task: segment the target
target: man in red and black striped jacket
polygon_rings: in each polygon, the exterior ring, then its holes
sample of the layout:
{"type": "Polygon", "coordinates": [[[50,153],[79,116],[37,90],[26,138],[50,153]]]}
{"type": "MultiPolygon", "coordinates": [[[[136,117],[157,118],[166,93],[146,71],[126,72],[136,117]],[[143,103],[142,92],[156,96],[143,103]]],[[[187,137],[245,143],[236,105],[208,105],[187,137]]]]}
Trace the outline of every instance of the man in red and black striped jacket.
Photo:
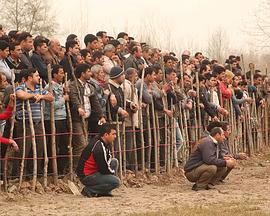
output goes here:
{"type": "Polygon", "coordinates": [[[110,147],[115,139],[116,137],[116,129],[111,125],[107,124],[103,124],[101,127],[100,132],[98,137],[90,141],[90,142],[83,151],[81,156],[79,160],[78,166],[76,172],[81,181],[85,186],[82,192],[83,195],[88,197],[105,196],[111,196],[111,191],[116,188],[120,186],[120,179],[115,176],[118,166],[118,160],[111,157],[110,147]]]}

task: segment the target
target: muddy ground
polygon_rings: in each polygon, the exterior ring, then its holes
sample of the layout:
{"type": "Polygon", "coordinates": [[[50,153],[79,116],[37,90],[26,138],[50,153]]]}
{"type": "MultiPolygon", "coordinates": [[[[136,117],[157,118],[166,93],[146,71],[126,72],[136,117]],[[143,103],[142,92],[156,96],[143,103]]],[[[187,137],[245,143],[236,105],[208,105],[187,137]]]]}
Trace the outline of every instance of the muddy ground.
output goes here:
{"type": "Polygon", "coordinates": [[[86,198],[80,195],[74,195],[68,192],[69,190],[63,181],[58,188],[51,186],[45,190],[40,186],[35,194],[28,189],[29,184],[24,185],[22,192],[19,195],[16,190],[11,193],[0,193],[0,215],[8,215],[12,216],[27,215],[110,215],[220,215],[270,215],[270,154],[257,155],[247,161],[241,162],[229,176],[225,183],[217,186],[212,190],[195,192],[191,190],[192,184],[187,181],[184,177],[181,168],[173,170],[171,175],[164,174],[159,176],[151,175],[140,175],[139,180],[134,179],[133,174],[128,174],[127,179],[121,187],[113,192],[114,197],[90,198],[86,198]]]}

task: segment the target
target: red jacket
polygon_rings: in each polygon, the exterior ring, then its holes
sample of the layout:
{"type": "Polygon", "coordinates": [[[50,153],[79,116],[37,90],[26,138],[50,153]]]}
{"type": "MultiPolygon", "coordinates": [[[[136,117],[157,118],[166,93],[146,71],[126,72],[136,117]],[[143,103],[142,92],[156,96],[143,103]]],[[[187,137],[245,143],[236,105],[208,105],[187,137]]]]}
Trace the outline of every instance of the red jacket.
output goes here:
{"type": "MultiPolygon", "coordinates": [[[[13,107],[9,106],[5,109],[7,110],[3,113],[0,113],[0,120],[5,120],[11,117],[13,109],[13,107]]],[[[0,137],[0,142],[4,144],[9,144],[9,139],[2,137],[0,137]]]]}

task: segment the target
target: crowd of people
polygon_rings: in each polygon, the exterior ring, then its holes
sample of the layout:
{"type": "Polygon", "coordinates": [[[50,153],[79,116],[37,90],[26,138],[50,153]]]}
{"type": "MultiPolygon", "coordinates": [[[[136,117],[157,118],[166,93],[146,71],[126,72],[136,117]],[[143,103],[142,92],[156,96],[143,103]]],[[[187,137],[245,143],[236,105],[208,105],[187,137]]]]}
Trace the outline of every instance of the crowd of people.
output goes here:
{"type": "MultiPolygon", "coordinates": [[[[228,101],[232,101],[235,118],[240,120],[244,118],[243,112],[250,106],[257,108],[266,106],[269,93],[265,87],[268,83],[267,77],[251,63],[247,73],[242,69],[240,56],[230,55],[225,63],[208,58],[198,51],[194,56],[186,49],[178,59],[175,53],[164,51],[142,42],[137,41],[124,32],[120,32],[116,38],[109,37],[105,31],[100,31],[95,34],[87,34],[82,43],[75,34],[69,34],[63,47],[57,38],[48,38],[39,35],[34,37],[30,33],[13,30],[7,33],[1,26],[0,33],[0,107],[2,112],[6,109],[9,114],[2,118],[9,118],[14,107],[15,126],[12,131],[13,139],[10,138],[11,119],[1,121],[1,135],[7,139],[1,138],[1,159],[5,159],[8,143],[16,150],[15,155],[18,159],[14,161],[11,174],[15,178],[20,176],[21,165],[25,166],[24,173],[26,177],[33,173],[33,160],[26,160],[21,164],[21,158],[44,158],[44,142],[47,141],[47,153],[49,158],[52,156],[51,118],[53,113],[56,132],[57,171],[59,175],[65,175],[70,165],[68,156],[72,146],[73,167],[77,169],[77,174],[83,183],[88,186],[82,191],[85,196],[106,195],[120,184],[118,179],[112,177],[103,179],[102,175],[113,175],[117,173],[118,162],[111,158],[111,150],[119,162],[123,150],[126,157],[125,168],[131,170],[142,169],[144,162],[149,164],[149,169],[153,168],[154,157],[151,143],[154,137],[151,127],[159,131],[158,143],[159,149],[159,166],[165,166],[166,150],[166,126],[168,119],[174,121],[175,137],[171,142],[175,145],[175,151],[180,152],[186,142],[183,129],[183,117],[181,113],[185,112],[189,138],[189,147],[191,155],[185,166],[185,173],[188,180],[195,183],[192,190],[208,189],[213,185],[223,180],[236,163],[236,159],[247,159],[246,154],[233,155],[226,141],[229,135],[230,123],[223,121],[229,113],[228,101]],[[107,124],[120,126],[125,135],[125,143],[115,137],[116,128],[107,124]],[[107,186],[108,181],[114,185],[103,193],[100,185],[95,187],[94,177],[107,186]],[[202,133],[197,138],[191,129],[197,125],[207,134],[204,139],[202,133]],[[69,137],[72,133],[72,145],[69,147],[69,137]],[[16,97],[16,105],[14,105],[14,93],[16,97]],[[36,145],[36,152],[31,149],[36,145]],[[34,129],[34,140],[31,124],[34,129]],[[46,140],[41,137],[47,134],[46,140]],[[138,160],[139,168],[135,167],[138,160]],[[54,112],[50,111],[52,104],[54,112]],[[108,145],[114,141],[114,145],[108,145]]],[[[38,159],[37,164],[38,175],[42,175],[44,160],[38,159]]],[[[52,170],[52,159],[49,159],[49,172],[52,170]]],[[[175,154],[179,161],[181,160],[180,154],[175,154]]]]}

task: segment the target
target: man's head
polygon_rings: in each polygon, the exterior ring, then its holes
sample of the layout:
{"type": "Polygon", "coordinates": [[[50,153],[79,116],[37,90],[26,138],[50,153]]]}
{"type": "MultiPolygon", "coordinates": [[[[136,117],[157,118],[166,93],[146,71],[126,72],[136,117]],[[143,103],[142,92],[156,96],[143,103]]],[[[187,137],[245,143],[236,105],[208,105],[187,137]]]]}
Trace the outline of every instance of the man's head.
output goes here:
{"type": "Polygon", "coordinates": [[[91,64],[91,56],[90,52],[86,49],[82,49],[81,51],[80,49],[80,52],[82,59],[84,62],[84,63],[91,64]]]}
{"type": "Polygon", "coordinates": [[[200,68],[200,72],[203,76],[204,75],[211,73],[211,69],[210,65],[203,64],[200,68]]]}
{"type": "Polygon", "coordinates": [[[120,32],[117,37],[117,39],[122,38],[126,40],[128,44],[129,42],[129,38],[128,34],[124,32],[120,32]]]}
{"type": "Polygon", "coordinates": [[[7,80],[6,75],[4,72],[1,72],[0,75],[0,89],[5,89],[9,84],[7,80]]]}
{"type": "Polygon", "coordinates": [[[20,44],[21,43],[15,42],[14,42],[10,44],[10,55],[12,58],[17,60],[17,58],[18,60],[20,56],[22,52],[22,50],[20,44]]]}
{"type": "Polygon", "coordinates": [[[49,45],[49,49],[56,55],[58,55],[60,51],[61,47],[60,43],[58,39],[51,39],[48,45],[49,45]]]}
{"type": "Polygon", "coordinates": [[[147,67],[146,69],[145,67],[144,79],[146,82],[153,83],[155,81],[156,77],[155,71],[154,71],[153,67],[147,67]]]}
{"type": "Polygon", "coordinates": [[[183,76],[183,78],[184,88],[188,88],[187,89],[191,87],[192,83],[191,82],[191,76],[189,76],[189,75],[185,73],[183,76]]]}
{"type": "Polygon", "coordinates": [[[113,144],[113,143],[117,136],[116,129],[113,125],[106,123],[100,126],[99,135],[103,142],[110,145],[113,144]]]}
{"type": "Polygon", "coordinates": [[[84,41],[86,48],[90,51],[92,51],[97,50],[98,46],[98,39],[95,35],[91,34],[87,34],[84,39],[84,41]]]}
{"type": "Polygon", "coordinates": [[[104,57],[103,52],[99,51],[95,51],[94,53],[93,51],[92,59],[92,63],[94,64],[98,64],[102,66],[103,66],[104,62],[104,57]]]}
{"type": "Polygon", "coordinates": [[[157,64],[159,62],[160,58],[160,53],[158,49],[157,48],[153,48],[152,50],[151,48],[151,52],[149,61],[153,64],[157,64]]]}
{"type": "Polygon", "coordinates": [[[225,81],[225,68],[221,65],[215,65],[213,68],[213,74],[217,75],[218,80],[223,81],[225,81]]]}
{"type": "Polygon", "coordinates": [[[23,72],[24,76],[25,77],[23,77],[26,83],[27,82],[29,84],[34,85],[34,86],[39,84],[40,83],[40,79],[39,72],[34,68],[30,68],[32,69],[26,69],[21,71],[22,74],[23,72]]]}
{"type": "Polygon", "coordinates": [[[121,67],[117,66],[113,67],[112,67],[110,71],[110,79],[114,81],[115,82],[120,85],[124,82],[125,78],[125,74],[123,69],[121,67]]]}
{"type": "Polygon", "coordinates": [[[203,56],[201,52],[197,52],[195,55],[195,58],[198,59],[199,62],[201,62],[203,58],[203,56]]]}
{"type": "Polygon", "coordinates": [[[131,50],[131,54],[135,56],[133,57],[140,58],[142,57],[142,48],[139,46],[134,46],[131,50]]]}
{"type": "Polygon", "coordinates": [[[107,32],[103,31],[100,31],[96,33],[96,36],[101,39],[104,46],[108,44],[109,39],[107,35],[107,32]]]}
{"type": "Polygon", "coordinates": [[[0,40],[0,59],[6,59],[8,57],[9,53],[9,45],[6,41],[0,40]]]}
{"type": "Polygon", "coordinates": [[[225,139],[225,137],[223,129],[220,127],[214,127],[210,132],[210,136],[211,136],[216,140],[217,140],[218,143],[222,143],[225,139]]]}
{"type": "Polygon", "coordinates": [[[66,53],[67,51],[70,55],[75,56],[79,55],[80,50],[79,47],[78,43],[74,40],[70,40],[66,42],[66,53]]]}
{"type": "Polygon", "coordinates": [[[206,80],[206,85],[208,88],[212,88],[216,86],[217,84],[216,75],[212,74],[208,73],[210,74],[206,74],[205,76],[206,80]]]}
{"type": "Polygon", "coordinates": [[[108,57],[108,58],[112,58],[113,55],[114,57],[115,53],[115,47],[111,44],[107,44],[104,48],[104,55],[108,57]]]}
{"type": "Polygon", "coordinates": [[[261,86],[262,84],[263,79],[261,74],[257,73],[254,75],[254,85],[257,86],[261,86]]]}
{"type": "Polygon", "coordinates": [[[60,83],[62,83],[65,76],[65,73],[63,67],[61,65],[55,64],[57,65],[53,65],[52,68],[52,78],[55,82],[60,83]]]}
{"type": "Polygon", "coordinates": [[[173,68],[174,64],[174,57],[169,55],[165,55],[167,56],[164,56],[164,66],[167,68],[173,68]]]}
{"type": "Polygon", "coordinates": [[[22,49],[28,52],[32,50],[33,48],[33,40],[32,35],[28,32],[23,32],[20,34],[19,35],[17,39],[20,44],[22,49]]]}
{"type": "Polygon", "coordinates": [[[233,70],[237,68],[237,61],[235,59],[230,61],[231,69],[233,70]]]}
{"type": "Polygon", "coordinates": [[[86,81],[90,79],[92,75],[91,70],[90,72],[90,68],[88,64],[82,63],[84,64],[78,64],[75,70],[75,74],[76,78],[78,78],[83,81],[86,81]]]}
{"type": "Polygon", "coordinates": [[[173,84],[177,84],[178,79],[177,74],[175,70],[171,68],[167,68],[166,71],[166,78],[169,83],[173,84]]]}
{"type": "Polygon", "coordinates": [[[91,71],[94,79],[98,81],[105,81],[105,73],[102,66],[98,64],[95,65],[94,64],[91,68],[91,71]]]}
{"type": "Polygon", "coordinates": [[[115,54],[119,54],[121,51],[121,46],[119,41],[117,40],[113,40],[115,39],[111,40],[108,42],[108,44],[112,44],[115,48],[115,54]]]}
{"type": "Polygon", "coordinates": [[[155,75],[155,81],[159,83],[163,80],[164,76],[164,74],[160,66],[161,65],[156,64],[151,67],[154,69],[155,75]]]}
{"type": "Polygon", "coordinates": [[[125,75],[126,79],[130,81],[130,82],[134,84],[138,78],[138,71],[134,68],[129,68],[125,71],[125,75]]]}
{"type": "Polygon", "coordinates": [[[34,48],[36,52],[40,55],[45,55],[48,51],[47,41],[43,38],[40,37],[36,38],[35,37],[34,44],[34,48]]]}

